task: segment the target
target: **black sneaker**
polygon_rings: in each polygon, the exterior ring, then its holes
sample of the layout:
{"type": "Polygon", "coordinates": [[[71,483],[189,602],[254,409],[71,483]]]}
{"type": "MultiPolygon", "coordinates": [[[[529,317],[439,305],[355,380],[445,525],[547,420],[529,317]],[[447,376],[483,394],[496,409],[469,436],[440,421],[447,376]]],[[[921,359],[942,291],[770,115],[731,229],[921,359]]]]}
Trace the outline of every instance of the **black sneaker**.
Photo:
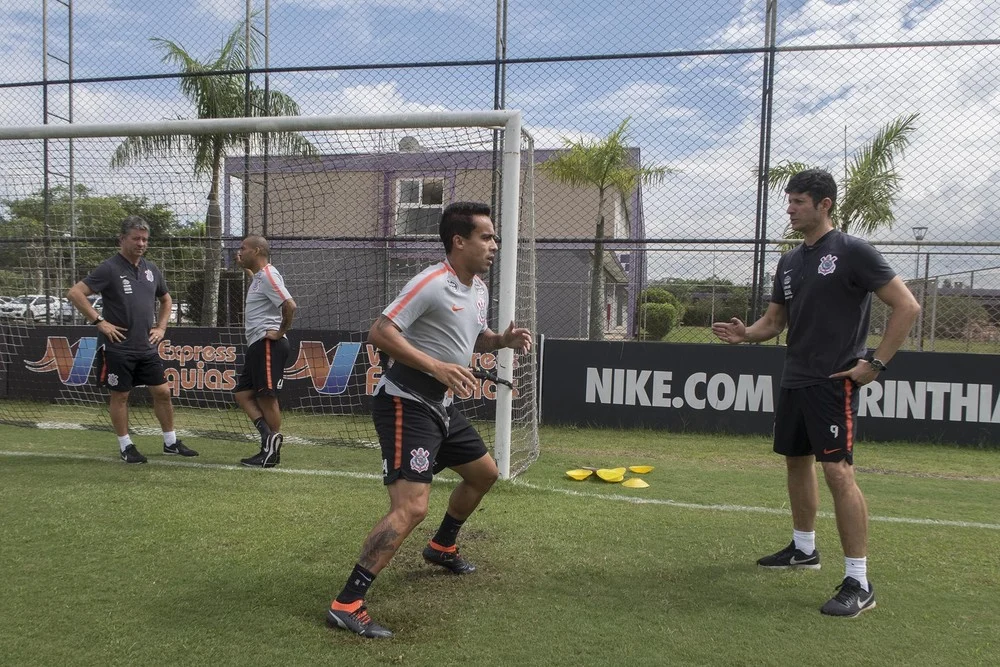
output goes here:
{"type": "Polygon", "coordinates": [[[191,449],[185,446],[181,440],[177,440],[173,445],[164,444],[163,449],[163,453],[169,455],[178,455],[186,457],[194,457],[199,455],[197,451],[191,449]]]}
{"type": "Polygon", "coordinates": [[[820,610],[823,614],[832,616],[853,618],[865,611],[876,607],[876,600],[873,586],[869,580],[869,590],[865,591],[861,586],[860,582],[851,577],[845,577],[842,583],[836,587],[837,592],[834,597],[824,604],[820,610]]]}
{"type": "Polygon", "coordinates": [[[265,439],[259,452],[252,457],[241,459],[241,464],[248,467],[272,468],[280,463],[280,449],[283,438],[280,433],[273,433],[265,439]]]}
{"type": "Polygon", "coordinates": [[[441,551],[429,545],[423,550],[423,557],[427,563],[438,565],[445,568],[458,575],[465,574],[470,574],[476,572],[476,566],[461,556],[456,548],[454,551],[441,551]]]}
{"type": "Polygon", "coordinates": [[[786,548],[776,553],[760,558],[757,562],[758,566],[774,569],[810,569],[817,570],[821,568],[820,561],[820,556],[818,550],[814,550],[810,556],[797,549],[793,540],[786,548]]]}
{"type": "Polygon", "coordinates": [[[389,630],[375,623],[368,613],[366,606],[362,603],[358,608],[352,611],[345,609],[335,609],[331,606],[327,611],[326,622],[332,628],[343,629],[367,638],[391,638],[394,634],[389,630]]]}
{"type": "Polygon", "coordinates": [[[147,458],[138,451],[134,444],[129,444],[121,453],[121,460],[126,463],[133,464],[141,464],[147,462],[147,458]]]}

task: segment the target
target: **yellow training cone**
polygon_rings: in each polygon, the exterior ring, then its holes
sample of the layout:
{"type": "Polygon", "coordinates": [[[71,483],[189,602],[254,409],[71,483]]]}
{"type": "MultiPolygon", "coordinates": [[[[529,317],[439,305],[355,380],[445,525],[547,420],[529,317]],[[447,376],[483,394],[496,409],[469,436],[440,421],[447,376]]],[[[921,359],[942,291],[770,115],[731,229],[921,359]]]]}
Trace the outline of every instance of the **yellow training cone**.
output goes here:
{"type": "Polygon", "coordinates": [[[651,472],[654,468],[653,466],[645,465],[632,465],[634,466],[629,466],[628,470],[634,473],[643,474],[651,472]]]}
{"type": "Polygon", "coordinates": [[[648,488],[649,484],[643,480],[638,478],[630,478],[622,483],[622,486],[630,488],[648,488]]]}
{"type": "Polygon", "coordinates": [[[593,471],[585,469],[574,469],[566,472],[566,475],[572,479],[579,481],[585,480],[593,474],[593,471]]]}
{"type": "Polygon", "coordinates": [[[617,483],[622,481],[624,477],[623,469],[600,469],[596,471],[599,478],[607,482],[617,483]]]}

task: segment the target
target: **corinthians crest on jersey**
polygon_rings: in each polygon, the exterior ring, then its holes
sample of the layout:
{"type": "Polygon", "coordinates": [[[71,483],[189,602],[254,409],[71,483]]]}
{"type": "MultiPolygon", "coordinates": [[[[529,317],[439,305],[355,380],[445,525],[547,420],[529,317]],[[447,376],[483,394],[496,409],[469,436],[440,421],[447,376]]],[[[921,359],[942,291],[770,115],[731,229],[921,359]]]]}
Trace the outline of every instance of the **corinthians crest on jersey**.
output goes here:
{"type": "Polygon", "coordinates": [[[838,258],[836,255],[828,254],[821,258],[818,268],[818,273],[821,275],[829,275],[834,273],[836,269],[836,262],[838,258]]]}

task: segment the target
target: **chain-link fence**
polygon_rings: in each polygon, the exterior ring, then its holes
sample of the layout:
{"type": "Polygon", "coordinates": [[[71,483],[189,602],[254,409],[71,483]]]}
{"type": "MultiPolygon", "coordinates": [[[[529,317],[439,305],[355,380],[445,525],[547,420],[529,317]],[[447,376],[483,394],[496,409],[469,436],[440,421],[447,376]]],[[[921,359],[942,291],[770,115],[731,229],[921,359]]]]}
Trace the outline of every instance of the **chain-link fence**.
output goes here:
{"type": "MultiPolygon", "coordinates": [[[[0,74],[0,125],[120,122],[225,115],[367,113],[504,108],[520,108],[536,144],[537,286],[541,333],[556,336],[708,342],[707,323],[715,317],[755,317],[765,303],[787,223],[778,173],[795,163],[825,167],[841,182],[841,202],[853,202],[838,223],[875,243],[925,307],[907,348],[995,353],[1000,284],[1000,13],[995,3],[951,0],[766,1],[632,2],[625,8],[591,0],[514,3],[334,3],[225,0],[142,6],[45,0],[4,5],[0,44],[6,66],[0,74]],[[583,167],[545,168],[566,154],[571,141],[582,151],[614,139],[621,145],[613,179],[603,181],[583,167]],[[641,307],[659,287],[674,309],[641,307]],[[202,105],[210,88],[219,94],[221,106],[202,105]]],[[[49,141],[45,153],[46,190],[90,185],[74,167],[70,142],[49,141]]],[[[6,224],[12,220],[4,168],[0,166],[0,229],[7,238],[22,236],[6,224]]],[[[313,236],[336,235],[319,217],[308,223],[313,236]]],[[[258,157],[257,151],[230,150],[229,159],[258,157]]],[[[151,191],[149,201],[171,208],[170,198],[151,191]]],[[[201,223],[196,212],[178,212],[185,224],[201,223]]],[[[873,335],[884,316],[875,305],[873,335]]]]}

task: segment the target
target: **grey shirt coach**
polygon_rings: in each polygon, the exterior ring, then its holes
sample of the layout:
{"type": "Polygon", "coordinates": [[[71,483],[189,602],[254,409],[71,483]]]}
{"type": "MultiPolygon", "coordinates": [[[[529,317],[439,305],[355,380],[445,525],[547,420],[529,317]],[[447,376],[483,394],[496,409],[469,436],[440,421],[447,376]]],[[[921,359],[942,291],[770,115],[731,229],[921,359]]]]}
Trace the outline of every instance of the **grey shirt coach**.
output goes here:
{"type": "Polygon", "coordinates": [[[149,342],[149,332],[155,323],[157,299],[168,293],[167,285],[161,272],[153,263],[141,257],[138,266],[134,266],[119,253],[99,264],[83,281],[93,292],[101,294],[103,305],[102,315],[109,323],[127,328],[126,337],[121,343],[110,342],[103,335],[99,335],[98,346],[105,346],[106,350],[134,357],[141,357],[156,354],[156,349],[149,342]]]}

